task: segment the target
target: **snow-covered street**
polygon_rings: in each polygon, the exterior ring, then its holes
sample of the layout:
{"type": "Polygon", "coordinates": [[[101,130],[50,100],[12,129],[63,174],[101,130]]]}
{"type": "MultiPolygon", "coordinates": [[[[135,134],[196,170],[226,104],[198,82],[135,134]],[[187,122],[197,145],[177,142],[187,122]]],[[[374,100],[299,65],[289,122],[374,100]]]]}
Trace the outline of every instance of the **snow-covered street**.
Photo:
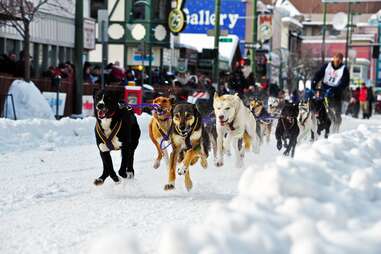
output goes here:
{"type": "MultiPolygon", "coordinates": [[[[320,139],[316,144],[304,144],[297,146],[295,159],[283,158],[276,149],[273,141],[262,146],[260,156],[247,152],[245,160],[246,170],[234,168],[232,160],[227,156],[224,168],[215,168],[209,157],[209,168],[205,171],[198,165],[190,169],[194,185],[192,191],[188,193],[183,184],[183,177],[178,177],[175,190],[171,192],[162,191],[167,178],[165,163],[157,171],[152,168],[155,150],[148,137],[147,127],[149,116],[139,117],[142,135],[135,159],[135,179],[116,186],[109,178],[101,187],[94,186],[93,181],[101,172],[101,161],[94,139],[94,119],[74,120],[31,120],[13,121],[0,119],[0,253],[4,254],[23,253],[43,254],[60,253],[105,253],[105,248],[111,253],[253,253],[289,253],[298,254],[321,253],[381,253],[381,117],[377,116],[368,121],[345,117],[342,133],[332,136],[327,140],[320,139]]],[[[120,156],[116,151],[113,155],[115,170],[120,166],[120,156]]]]}

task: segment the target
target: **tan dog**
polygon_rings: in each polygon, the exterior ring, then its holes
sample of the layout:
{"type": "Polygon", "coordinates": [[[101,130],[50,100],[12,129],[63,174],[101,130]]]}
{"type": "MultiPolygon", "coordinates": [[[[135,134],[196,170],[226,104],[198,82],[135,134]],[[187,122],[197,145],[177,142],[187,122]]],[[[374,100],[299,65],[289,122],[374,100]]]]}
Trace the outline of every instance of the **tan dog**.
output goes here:
{"type": "Polygon", "coordinates": [[[255,119],[256,119],[257,125],[257,133],[260,138],[262,144],[263,142],[263,138],[266,137],[266,142],[269,143],[271,134],[272,124],[273,121],[270,117],[269,113],[265,109],[263,100],[259,99],[255,99],[250,102],[250,109],[253,114],[255,119]]]}
{"type": "Polygon", "coordinates": [[[209,146],[209,140],[207,134],[203,128],[201,116],[194,105],[186,103],[178,104],[173,108],[173,116],[171,132],[170,136],[173,149],[170,156],[168,182],[163,189],[167,191],[175,188],[176,168],[179,175],[185,175],[184,181],[186,189],[189,191],[193,185],[190,176],[189,167],[194,164],[200,159],[201,166],[206,169],[207,165],[207,161],[209,146]],[[182,163],[183,165],[177,168],[177,163],[182,163]]]}
{"type": "Polygon", "coordinates": [[[172,122],[171,117],[171,113],[173,104],[173,100],[169,98],[165,97],[159,97],[153,100],[153,104],[159,105],[158,109],[154,111],[153,116],[149,124],[149,135],[157,150],[157,157],[153,165],[155,169],[159,168],[162,159],[164,156],[168,162],[168,155],[167,151],[162,149],[161,144],[164,144],[163,140],[169,143],[169,130],[172,122]]]}
{"type": "Polygon", "coordinates": [[[238,94],[234,95],[228,95],[218,96],[216,92],[214,99],[214,110],[216,117],[217,139],[217,155],[216,166],[223,166],[223,156],[224,150],[228,149],[231,143],[235,152],[236,167],[241,168],[244,166],[243,161],[245,150],[244,148],[250,146],[249,142],[251,141],[253,152],[259,153],[260,147],[260,139],[256,132],[256,122],[253,115],[247,107],[243,103],[238,94]],[[243,147],[241,141],[245,142],[243,147]]]}

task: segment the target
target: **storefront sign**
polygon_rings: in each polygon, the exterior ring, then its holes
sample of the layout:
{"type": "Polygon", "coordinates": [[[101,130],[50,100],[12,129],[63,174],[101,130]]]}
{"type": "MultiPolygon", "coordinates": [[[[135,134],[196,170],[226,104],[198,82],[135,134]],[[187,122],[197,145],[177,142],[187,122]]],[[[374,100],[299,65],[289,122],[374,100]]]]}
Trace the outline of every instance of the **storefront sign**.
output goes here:
{"type": "Polygon", "coordinates": [[[177,0],[177,3],[176,8],[172,9],[168,17],[168,25],[171,32],[176,34],[184,30],[186,23],[186,15],[182,9],[183,1],[184,0],[177,0]]]}
{"type": "MultiPolygon", "coordinates": [[[[187,15],[186,19],[187,25],[183,33],[196,33],[207,34],[209,30],[213,30],[214,28],[216,19],[215,14],[215,2],[208,0],[198,0],[194,1],[186,1],[184,11],[187,15]]],[[[241,46],[241,50],[243,50],[243,43],[245,39],[245,33],[246,1],[225,0],[221,2],[221,11],[220,20],[221,30],[226,30],[228,34],[232,34],[237,35],[242,43],[241,46]]]]}

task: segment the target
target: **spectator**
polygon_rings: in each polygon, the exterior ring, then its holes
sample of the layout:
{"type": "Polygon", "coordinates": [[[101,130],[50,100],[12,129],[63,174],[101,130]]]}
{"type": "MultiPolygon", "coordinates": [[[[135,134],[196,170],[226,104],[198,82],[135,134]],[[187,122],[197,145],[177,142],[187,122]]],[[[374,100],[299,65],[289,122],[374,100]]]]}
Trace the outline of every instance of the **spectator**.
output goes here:
{"type": "Polygon", "coordinates": [[[368,88],[367,88],[365,83],[363,83],[360,89],[359,98],[360,106],[362,113],[362,118],[365,119],[369,118],[369,111],[368,94],[368,88]]]}
{"type": "Polygon", "coordinates": [[[89,62],[85,62],[84,64],[83,71],[83,80],[85,83],[94,84],[93,81],[92,77],[91,76],[92,66],[89,62]]]}

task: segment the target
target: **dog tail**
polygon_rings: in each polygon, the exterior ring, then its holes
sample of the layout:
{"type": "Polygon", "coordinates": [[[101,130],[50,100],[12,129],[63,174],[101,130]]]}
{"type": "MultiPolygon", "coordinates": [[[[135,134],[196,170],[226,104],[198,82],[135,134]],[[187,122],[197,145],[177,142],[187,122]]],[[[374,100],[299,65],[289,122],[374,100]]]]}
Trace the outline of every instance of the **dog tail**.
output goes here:
{"type": "Polygon", "coordinates": [[[250,149],[252,144],[251,143],[251,138],[247,132],[245,130],[243,137],[243,141],[245,149],[248,150],[250,149]]]}

